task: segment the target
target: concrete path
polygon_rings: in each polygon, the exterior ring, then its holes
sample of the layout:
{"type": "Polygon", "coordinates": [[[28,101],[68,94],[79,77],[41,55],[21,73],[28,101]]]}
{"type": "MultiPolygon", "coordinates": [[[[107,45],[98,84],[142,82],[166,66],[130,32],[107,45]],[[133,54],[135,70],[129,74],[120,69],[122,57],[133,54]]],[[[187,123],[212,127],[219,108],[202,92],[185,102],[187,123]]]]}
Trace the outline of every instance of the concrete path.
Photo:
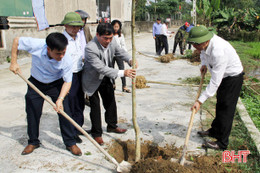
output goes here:
{"type": "MultiPolygon", "coordinates": [[[[60,134],[57,116],[51,106],[46,102],[44,106],[40,127],[40,138],[42,145],[31,154],[26,156],[22,156],[21,152],[27,144],[27,128],[24,96],[27,89],[25,82],[7,69],[8,64],[0,65],[0,76],[1,80],[0,87],[0,143],[0,172],[71,172],[106,173],[115,172],[115,166],[105,159],[104,155],[89,142],[86,138],[82,136],[83,143],[78,145],[81,149],[83,153],[91,152],[91,155],[84,154],[80,157],[75,157],[65,150],[60,134]]],[[[136,92],[138,123],[142,131],[141,136],[142,140],[150,140],[162,146],[166,144],[174,144],[178,147],[183,145],[191,113],[190,108],[194,101],[196,94],[198,88],[185,87],[153,84],[148,84],[151,88],[139,89],[136,92]]],[[[180,83],[181,79],[199,76],[199,67],[192,65],[186,60],[178,60],[165,64],[158,62],[153,58],[137,54],[136,57],[139,63],[138,75],[143,75],[148,80],[176,83],[180,83]]],[[[116,96],[118,110],[119,126],[128,129],[127,133],[120,135],[107,133],[103,115],[103,138],[106,144],[103,148],[106,150],[113,139],[134,140],[135,136],[132,124],[132,113],[131,94],[123,93],[121,89],[121,80],[117,78],[116,82],[117,88],[115,92],[116,96]]],[[[141,33],[136,36],[136,50],[148,56],[155,56],[154,41],[150,33],[141,33]]],[[[205,151],[198,149],[203,141],[196,133],[200,128],[200,116],[196,114],[188,147],[188,150],[197,153],[202,153],[205,151]]],[[[30,58],[20,61],[23,74],[28,78],[30,74],[30,58]]],[[[85,108],[85,121],[84,128],[89,129],[91,125],[89,118],[89,108],[85,108]]],[[[172,52],[173,40],[172,37],[169,41],[170,52],[172,52]]],[[[128,37],[127,42],[128,50],[131,50],[131,41],[128,37]]],[[[131,80],[127,79],[128,86],[131,87],[131,80]]]]}

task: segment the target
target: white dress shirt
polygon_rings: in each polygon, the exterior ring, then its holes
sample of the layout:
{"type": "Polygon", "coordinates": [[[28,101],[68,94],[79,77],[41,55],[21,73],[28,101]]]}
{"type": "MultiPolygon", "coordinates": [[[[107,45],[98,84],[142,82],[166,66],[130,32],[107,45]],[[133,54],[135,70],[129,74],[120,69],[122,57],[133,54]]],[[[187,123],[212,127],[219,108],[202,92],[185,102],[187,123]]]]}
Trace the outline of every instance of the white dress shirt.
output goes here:
{"type": "Polygon", "coordinates": [[[240,74],[243,70],[243,68],[239,57],[235,49],[231,46],[229,42],[226,41],[220,37],[216,35],[214,35],[210,41],[208,46],[206,50],[201,51],[200,57],[201,59],[201,65],[206,65],[211,74],[211,77],[210,82],[206,89],[201,95],[198,100],[202,103],[206,101],[207,99],[208,98],[213,96],[216,92],[218,88],[221,83],[223,78],[230,76],[234,76],[240,74]]]}
{"type": "MultiPolygon", "coordinates": [[[[103,49],[104,53],[104,57],[106,65],[106,66],[110,66],[107,64],[109,64],[108,53],[108,48],[103,47],[101,44],[100,44],[103,49]]],[[[119,70],[118,72],[118,76],[116,77],[124,77],[124,70],[119,70]]],[[[112,63],[112,60],[110,60],[110,63],[112,63]]]]}
{"type": "Polygon", "coordinates": [[[87,43],[83,28],[79,30],[81,31],[78,32],[79,38],[80,36],[80,41],[83,54],[83,60],[85,56],[85,47],[87,43]]]}
{"type": "Polygon", "coordinates": [[[83,62],[82,60],[83,56],[82,47],[81,49],[81,44],[79,36],[79,32],[75,38],[75,41],[66,31],[66,29],[63,33],[66,37],[68,40],[68,44],[67,49],[66,49],[71,57],[73,65],[73,73],[76,73],[82,70],[83,66],[83,62]]]}
{"type": "Polygon", "coordinates": [[[169,32],[167,27],[166,24],[163,24],[161,28],[160,34],[162,35],[169,36],[171,32],[169,32]]]}

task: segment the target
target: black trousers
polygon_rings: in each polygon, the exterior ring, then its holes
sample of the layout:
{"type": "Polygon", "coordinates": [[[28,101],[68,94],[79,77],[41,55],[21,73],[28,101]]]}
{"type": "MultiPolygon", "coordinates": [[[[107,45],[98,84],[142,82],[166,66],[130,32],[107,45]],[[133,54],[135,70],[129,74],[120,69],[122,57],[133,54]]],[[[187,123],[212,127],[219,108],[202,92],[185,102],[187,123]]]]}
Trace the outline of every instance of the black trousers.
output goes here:
{"type": "MultiPolygon", "coordinates": [[[[42,109],[44,101],[44,99],[29,86],[27,92],[25,96],[26,103],[27,123],[28,123],[27,130],[29,138],[28,143],[29,144],[36,145],[40,143],[39,138],[38,140],[39,134],[39,128],[40,120],[42,113],[42,109]]],[[[50,96],[53,102],[55,103],[59,95],[62,86],[64,82],[62,79],[60,79],[49,84],[45,84],[38,81],[34,78],[30,76],[29,81],[31,82],[42,92],[46,95],[50,96]]],[[[66,119],[60,114],[58,114],[61,133],[64,143],[67,146],[71,146],[76,144],[74,137],[75,136],[74,134],[73,125],[66,119]]],[[[64,110],[70,117],[71,113],[69,107],[68,99],[66,96],[63,102],[64,110]]]]}
{"type": "Polygon", "coordinates": [[[161,42],[160,35],[156,34],[155,37],[156,37],[155,40],[156,54],[160,54],[158,53],[161,47],[162,42],[161,44],[161,42]]]}
{"type": "Polygon", "coordinates": [[[229,141],[229,137],[232,127],[233,120],[236,108],[236,106],[240,93],[243,81],[243,77],[244,73],[242,73],[235,77],[227,77],[223,79],[217,91],[216,115],[216,116],[213,121],[209,130],[211,136],[216,138],[217,139],[217,143],[221,148],[226,149],[228,145],[229,141]]]}
{"type": "MultiPolygon", "coordinates": [[[[82,71],[81,71],[77,73],[73,73],[73,77],[72,84],[70,91],[68,95],[69,100],[69,104],[71,112],[71,115],[73,119],[78,125],[83,126],[84,120],[84,114],[83,114],[85,106],[85,102],[84,93],[82,89],[82,83],[81,81],[82,71]]],[[[76,134],[79,134],[79,131],[74,127],[76,134]]]]}
{"type": "Polygon", "coordinates": [[[175,53],[177,46],[178,45],[179,45],[180,51],[180,52],[183,56],[183,48],[184,50],[182,43],[183,45],[182,41],[178,42],[174,41],[173,52],[174,53],[175,53]]]}
{"type": "Polygon", "coordinates": [[[93,95],[89,97],[90,103],[90,117],[92,125],[91,132],[92,136],[95,137],[99,137],[101,136],[103,131],[102,132],[101,114],[100,103],[100,99],[98,93],[101,96],[105,110],[105,122],[107,123],[107,127],[110,128],[117,128],[117,108],[115,98],[113,85],[108,77],[104,77],[102,81],[102,82],[97,90],[93,95]]]}
{"type": "MultiPolygon", "coordinates": [[[[120,58],[118,57],[114,57],[112,64],[113,69],[116,61],[117,64],[119,69],[120,70],[124,70],[125,69],[124,65],[124,61],[120,58]]],[[[122,85],[122,87],[125,87],[126,85],[126,78],[125,77],[121,77],[122,85]]]]}
{"type": "Polygon", "coordinates": [[[164,50],[162,49],[165,49],[165,54],[168,54],[168,41],[167,36],[163,35],[160,36],[162,44],[162,45],[158,53],[159,53],[160,56],[162,54],[160,53],[164,50]]]}

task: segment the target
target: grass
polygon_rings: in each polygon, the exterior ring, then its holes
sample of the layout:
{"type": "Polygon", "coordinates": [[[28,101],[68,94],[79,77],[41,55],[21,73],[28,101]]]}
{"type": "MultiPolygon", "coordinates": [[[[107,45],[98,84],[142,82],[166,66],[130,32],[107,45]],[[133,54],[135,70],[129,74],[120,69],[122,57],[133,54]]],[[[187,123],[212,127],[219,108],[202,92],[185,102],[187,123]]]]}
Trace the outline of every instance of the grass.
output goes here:
{"type": "Polygon", "coordinates": [[[247,43],[250,48],[245,50],[245,53],[253,57],[254,59],[259,60],[260,60],[260,42],[251,42],[247,43]]]}
{"type": "MultiPolygon", "coordinates": [[[[240,41],[234,41],[230,42],[234,47],[239,55],[243,65],[245,73],[246,73],[246,78],[245,82],[248,83],[259,83],[259,80],[253,76],[249,76],[250,72],[256,69],[260,68],[260,43],[258,42],[249,42],[245,43],[240,41]]],[[[260,130],[260,99],[259,92],[260,94],[260,89],[259,85],[257,86],[243,86],[241,94],[241,98],[251,118],[258,129],[260,130]]]]}
{"type": "Polygon", "coordinates": [[[243,65],[245,73],[247,74],[257,68],[259,68],[259,64],[260,48],[260,43],[256,42],[247,42],[247,43],[239,41],[230,41],[231,45],[236,49],[237,53],[238,53],[243,65]]]}
{"type": "Polygon", "coordinates": [[[258,153],[257,154],[257,150],[253,140],[252,140],[248,131],[244,124],[240,118],[240,117],[237,113],[234,118],[233,126],[230,137],[230,143],[228,149],[237,151],[240,150],[249,150],[250,152],[250,154],[247,159],[248,159],[247,163],[238,163],[238,165],[243,171],[244,172],[251,172],[255,173],[256,172],[260,172],[260,157],[258,153]]]}

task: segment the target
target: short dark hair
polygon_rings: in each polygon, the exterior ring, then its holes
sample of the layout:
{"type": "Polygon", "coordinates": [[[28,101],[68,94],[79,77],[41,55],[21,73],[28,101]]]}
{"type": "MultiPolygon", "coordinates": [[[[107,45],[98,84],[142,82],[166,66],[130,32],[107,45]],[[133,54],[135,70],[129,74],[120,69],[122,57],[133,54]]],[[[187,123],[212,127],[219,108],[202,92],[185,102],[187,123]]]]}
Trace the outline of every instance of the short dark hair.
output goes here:
{"type": "Polygon", "coordinates": [[[159,21],[161,21],[161,19],[159,18],[156,19],[159,21]]]}
{"type": "Polygon", "coordinates": [[[122,29],[122,23],[118,20],[113,20],[111,23],[112,27],[113,25],[113,28],[116,23],[119,25],[119,31],[118,29],[117,33],[115,33],[115,30],[114,33],[115,34],[118,34],[119,36],[120,37],[121,37],[122,29]]]}
{"type": "Polygon", "coordinates": [[[58,32],[56,32],[49,34],[46,38],[46,43],[48,47],[52,50],[57,49],[59,51],[61,51],[65,49],[68,44],[68,40],[67,39],[63,34],[58,32]]]}
{"type": "Polygon", "coordinates": [[[100,36],[105,35],[110,35],[114,33],[114,30],[111,24],[109,23],[100,23],[97,27],[97,32],[100,36]]]}

